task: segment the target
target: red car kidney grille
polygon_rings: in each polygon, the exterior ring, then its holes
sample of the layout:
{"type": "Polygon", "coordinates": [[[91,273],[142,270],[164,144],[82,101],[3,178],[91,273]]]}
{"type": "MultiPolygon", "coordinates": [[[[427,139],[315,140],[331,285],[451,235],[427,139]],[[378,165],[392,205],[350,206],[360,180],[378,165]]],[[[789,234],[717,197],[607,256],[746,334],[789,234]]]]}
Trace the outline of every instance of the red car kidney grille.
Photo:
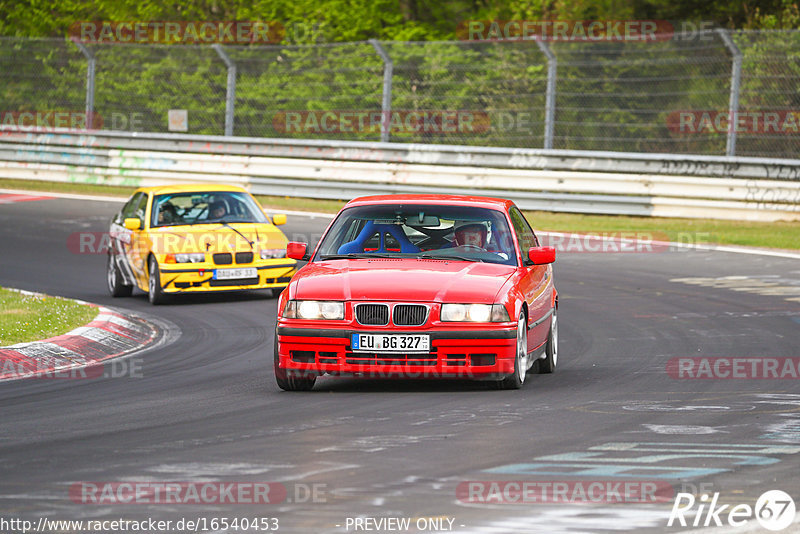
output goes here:
{"type": "Polygon", "coordinates": [[[389,321],[389,307],[385,304],[357,304],[355,307],[355,313],[357,321],[363,325],[387,325],[389,321]]]}
{"type": "Polygon", "coordinates": [[[422,305],[398,304],[393,308],[393,322],[395,325],[408,326],[417,326],[422,325],[426,322],[427,316],[427,307],[422,305]]]}

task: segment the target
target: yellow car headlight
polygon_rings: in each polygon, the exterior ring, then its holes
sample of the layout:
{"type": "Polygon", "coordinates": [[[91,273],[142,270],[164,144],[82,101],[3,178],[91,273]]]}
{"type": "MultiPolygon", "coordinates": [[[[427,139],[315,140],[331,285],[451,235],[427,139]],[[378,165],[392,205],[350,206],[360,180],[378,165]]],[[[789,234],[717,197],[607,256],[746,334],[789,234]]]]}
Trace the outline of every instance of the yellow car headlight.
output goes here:
{"type": "Polygon", "coordinates": [[[201,263],[205,261],[205,253],[179,253],[174,255],[176,263],[201,263]]]}
{"type": "Polygon", "coordinates": [[[260,258],[263,260],[267,259],[284,258],[286,257],[286,248],[280,249],[262,249],[260,252],[260,258]]]}

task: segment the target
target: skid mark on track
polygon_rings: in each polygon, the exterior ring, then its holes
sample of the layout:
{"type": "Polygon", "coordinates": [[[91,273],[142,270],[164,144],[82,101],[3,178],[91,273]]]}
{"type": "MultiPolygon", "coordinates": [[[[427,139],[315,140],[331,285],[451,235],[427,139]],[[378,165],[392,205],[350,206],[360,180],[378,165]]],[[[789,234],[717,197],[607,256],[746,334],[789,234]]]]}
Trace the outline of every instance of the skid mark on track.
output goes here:
{"type": "MultiPolygon", "coordinates": [[[[187,446],[196,447],[213,445],[225,443],[235,443],[243,440],[256,439],[273,436],[282,436],[290,434],[329,428],[336,426],[352,426],[357,419],[353,416],[343,416],[335,418],[328,418],[288,425],[276,425],[259,430],[252,430],[242,434],[223,433],[217,435],[158,443],[142,447],[137,447],[130,450],[134,453],[151,453],[161,450],[184,450],[187,446]]],[[[367,426],[371,423],[383,422],[388,418],[382,417],[375,418],[358,418],[358,424],[367,426]]]]}
{"type": "MultiPolygon", "coordinates": [[[[439,412],[422,411],[418,410],[409,412],[408,415],[419,420],[411,423],[412,427],[432,424],[438,427],[445,426],[459,426],[485,423],[494,426],[500,426],[512,423],[517,423],[525,418],[524,407],[505,404],[501,406],[481,407],[472,410],[456,409],[439,412]]],[[[539,405],[536,410],[550,409],[545,405],[539,405]]]]}
{"type": "Polygon", "coordinates": [[[682,283],[692,285],[750,293],[768,296],[783,296],[787,301],[800,302],[800,279],[796,278],[780,277],[776,275],[761,275],[745,276],[738,275],[712,278],[708,277],[687,277],[670,279],[670,282],[682,283]]]}
{"type": "Polygon", "coordinates": [[[720,427],[716,427],[695,425],[667,425],[645,424],[643,426],[652,432],[659,434],[678,435],[696,435],[720,433],[729,433],[725,430],[720,430],[720,427]]]}
{"type": "Polygon", "coordinates": [[[191,462],[190,463],[164,464],[148,468],[147,471],[155,473],[166,474],[180,475],[181,480],[191,480],[197,478],[205,479],[210,477],[229,476],[237,476],[258,475],[272,472],[278,469],[292,468],[293,464],[263,464],[241,463],[213,463],[191,462]]]}
{"type": "Polygon", "coordinates": [[[368,453],[384,451],[388,449],[421,443],[431,441],[438,441],[447,439],[449,435],[422,435],[418,436],[408,435],[390,435],[386,436],[370,436],[360,437],[345,443],[323,447],[316,449],[316,453],[331,452],[355,452],[368,453]]]}
{"type": "MultiPolygon", "coordinates": [[[[680,413],[684,416],[696,414],[701,416],[714,413],[771,414],[800,413],[800,395],[795,396],[778,392],[746,395],[734,393],[695,398],[685,402],[677,401],[629,400],[607,401],[598,401],[570,407],[569,409],[582,412],[614,414],[644,412],[680,413]]],[[[659,394],[672,396],[677,395],[686,396],[687,392],[663,392],[659,394]]],[[[660,393],[654,392],[649,396],[660,393]]]]}

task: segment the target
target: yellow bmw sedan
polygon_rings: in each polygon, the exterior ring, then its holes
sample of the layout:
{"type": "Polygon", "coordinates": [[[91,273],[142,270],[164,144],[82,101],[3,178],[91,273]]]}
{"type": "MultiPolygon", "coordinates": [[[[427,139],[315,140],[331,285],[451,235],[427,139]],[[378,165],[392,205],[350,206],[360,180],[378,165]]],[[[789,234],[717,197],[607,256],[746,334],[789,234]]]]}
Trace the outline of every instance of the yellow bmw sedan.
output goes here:
{"type": "Polygon", "coordinates": [[[152,304],[162,303],[172,294],[259,289],[270,289],[275,296],[287,286],[296,269],[296,261],[286,258],[287,237],[275,226],[286,223],[286,215],[276,215],[270,220],[255,199],[242,187],[219,184],[188,184],[139,188],[111,221],[107,274],[108,289],[113,297],[130,296],[134,286],[146,291],[152,304]]]}

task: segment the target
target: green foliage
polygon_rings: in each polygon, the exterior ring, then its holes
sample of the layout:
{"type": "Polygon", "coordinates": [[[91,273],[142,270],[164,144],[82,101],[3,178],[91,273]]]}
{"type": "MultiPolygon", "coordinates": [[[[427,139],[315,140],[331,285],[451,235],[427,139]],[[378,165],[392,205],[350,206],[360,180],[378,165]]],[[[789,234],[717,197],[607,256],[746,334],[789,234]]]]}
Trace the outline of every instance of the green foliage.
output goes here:
{"type": "MultiPolygon", "coordinates": [[[[117,21],[278,21],[286,28],[282,46],[224,46],[237,68],[234,131],[236,136],[380,140],[379,131],[287,131],[286,113],[300,111],[381,111],[383,62],[367,39],[380,39],[393,61],[392,110],[469,112],[491,128],[451,133],[392,132],[392,141],[541,148],[543,141],[547,61],[534,42],[469,42],[456,40],[458,23],[471,20],[590,20],[656,19],[755,28],[796,28],[800,22],[799,6],[791,0],[760,0],[747,3],[715,0],[701,4],[691,0],[297,0],[196,0],[182,3],[130,0],[0,0],[0,35],[52,37],[46,40],[0,39],[0,69],[5,75],[0,90],[0,110],[84,110],[87,61],[77,47],[63,38],[76,21],[96,20],[117,21]]],[[[654,43],[551,43],[558,60],[555,148],[630,151],[724,154],[726,137],[724,133],[679,134],[666,127],[672,113],[683,110],[727,110],[732,56],[716,35],[654,43]]],[[[212,47],[201,45],[88,44],[97,61],[94,106],[107,129],[167,132],[167,110],[188,109],[189,133],[221,135],[224,131],[227,74],[225,65],[212,47]]],[[[796,109],[800,106],[800,39],[792,33],[735,33],[744,56],[741,110],[796,109]]],[[[796,157],[796,136],[740,136],[737,154],[796,157]]]]}
{"type": "Polygon", "coordinates": [[[287,27],[287,33],[294,43],[308,43],[315,39],[330,42],[351,42],[373,38],[385,40],[450,40],[455,38],[456,25],[461,21],[494,19],[515,20],[601,20],[656,19],[678,21],[709,21],[721,27],[758,29],[799,28],[800,18],[797,0],[712,0],[701,2],[694,0],[486,0],[195,0],[180,3],[143,0],[0,0],[0,36],[54,37],[67,35],[71,24],[77,21],[98,20],[125,21],[141,20],[154,21],[251,20],[278,21],[287,27]]]}

